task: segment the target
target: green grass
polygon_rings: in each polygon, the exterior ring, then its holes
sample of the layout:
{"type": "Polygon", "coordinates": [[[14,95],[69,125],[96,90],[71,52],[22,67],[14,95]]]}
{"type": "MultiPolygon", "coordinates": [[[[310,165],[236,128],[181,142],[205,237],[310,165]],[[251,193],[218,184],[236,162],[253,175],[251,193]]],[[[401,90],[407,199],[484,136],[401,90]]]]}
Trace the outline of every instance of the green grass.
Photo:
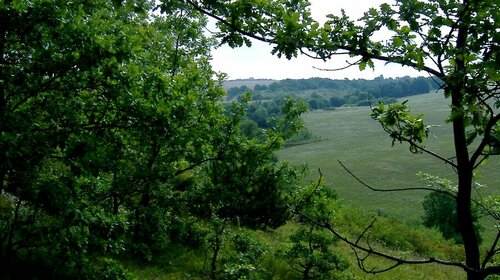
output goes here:
{"type": "MultiPolygon", "coordinates": [[[[443,240],[437,232],[433,230],[401,224],[393,219],[382,217],[377,217],[377,221],[370,232],[372,248],[390,254],[408,259],[420,259],[424,255],[429,255],[444,259],[450,259],[461,260],[462,256],[460,247],[443,240]],[[415,251],[421,251],[422,255],[418,255],[415,251]],[[393,244],[399,244],[396,248],[393,244]]],[[[205,259],[205,253],[203,249],[186,249],[179,245],[174,245],[162,256],[156,259],[150,264],[129,262],[125,264],[132,273],[136,275],[138,279],[164,280],[183,279],[208,279],[209,265],[203,266],[205,259]]],[[[358,280],[367,279],[389,280],[396,279],[465,279],[465,274],[462,269],[437,265],[405,265],[384,273],[373,275],[365,273],[358,268],[356,258],[350,246],[339,241],[332,249],[344,256],[350,264],[347,274],[356,276],[358,280]]],[[[259,275],[254,279],[284,279],[288,280],[301,279],[300,274],[292,270],[285,261],[277,257],[275,253],[298,227],[297,223],[291,221],[276,230],[252,231],[251,235],[262,243],[267,244],[267,252],[258,265],[259,275]]],[[[346,236],[353,240],[363,231],[365,226],[373,219],[373,215],[369,215],[358,208],[348,203],[339,203],[333,219],[336,227],[346,236]]],[[[379,258],[370,257],[366,264],[367,269],[375,268],[380,269],[393,264],[379,258]]],[[[230,226],[227,230],[237,230],[235,226],[230,226]]]]}
{"type": "MultiPolygon", "coordinates": [[[[278,152],[279,159],[298,164],[306,163],[313,170],[320,169],[328,185],[337,191],[341,199],[353,202],[366,210],[386,214],[411,224],[418,224],[423,211],[421,201],[427,192],[417,191],[384,193],[371,191],[361,185],[341,167],[337,161],[341,161],[362,180],[373,187],[387,189],[423,186],[424,182],[416,175],[419,171],[454,180],[455,174],[451,167],[426,154],[411,154],[408,145],[396,143],[392,148],[390,138],[382,129],[378,123],[369,117],[370,111],[369,107],[355,107],[353,108],[342,108],[332,111],[313,111],[304,116],[307,128],[317,137],[321,137],[324,141],[286,148],[278,152]]],[[[414,113],[425,113],[424,121],[428,124],[440,125],[431,129],[432,134],[425,144],[431,150],[447,158],[451,158],[453,154],[452,134],[450,125],[445,123],[449,110],[442,93],[429,93],[427,94],[410,97],[408,104],[414,113]]],[[[498,175],[499,161],[490,160],[486,166],[480,166],[481,182],[489,187],[486,192],[492,191],[500,182],[498,175]]],[[[484,233],[487,240],[492,234],[484,233]]],[[[311,176],[318,176],[317,172],[311,176]]]]}

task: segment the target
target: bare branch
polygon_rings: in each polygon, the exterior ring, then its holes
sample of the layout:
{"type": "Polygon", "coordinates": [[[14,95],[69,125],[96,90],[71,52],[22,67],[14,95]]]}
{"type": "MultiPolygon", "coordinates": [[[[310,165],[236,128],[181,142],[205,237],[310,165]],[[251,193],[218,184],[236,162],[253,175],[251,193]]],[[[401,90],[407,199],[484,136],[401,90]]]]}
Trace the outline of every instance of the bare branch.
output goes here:
{"type": "Polygon", "coordinates": [[[488,250],[482,264],[482,268],[485,269],[488,263],[500,250],[500,248],[497,248],[498,243],[500,239],[500,230],[498,230],[496,237],[490,248],[490,250],[488,250]]]}
{"type": "Polygon", "coordinates": [[[484,134],[483,138],[481,142],[471,157],[470,160],[471,165],[474,165],[475,163],[482,154],[483,151],[488,144],[490,140],[491,134],[491,132],[495,124],[500,121],[500,114],[498,114],[488,120],[488,123],[484,129],[484,134]]]}
{"type": "Polygon", "coordinates": [[[390,135],[397,135],[397,140],[401,142],[406,142],[410,144],[412,146],[423,152],[432,156],[450,165],[456,170],[457,166],[454,162],[449,159],[442,156],[420,145],[414,141],[410,139],[398,134],[397,132],[386,127],[383,123],[379,121],[384,131],[388,133],[390,135]]]}
{"type": "MultiPolygon", "coordinates": [[[[365,271],[374,274],[385,272],[394,268],[401,265],[415,265],[430,264],[434,263],[443,265],[448,266],[459,267],[467,271],[471,271],[472,269],[462,262],[448,261],[441,260],[431,257],[426,259],[416,260],[409,260],[401,258],[396,257],[373,249],[370,245],[367,247],[359,244],[359,242],[354,242],[350,240],[346,237],[340,234],[330,223],[326,222],[320,222],[315,220],[301,212],[294,209],[292,209],[292,212],[304,218],[317,226],[325,229],[342,241],[349,245],[354,249],[367,254],[365,257],[361,258],[359,257],[359,253],[356,253],[357,258],[361,263],[361,268],[365,271]],[[367,270],[364,266],[364,261],[371,255],[385,259],[395,262],[395,264],[383,269],[379,270],[371,269],[373,270],[367,270]]],[[[365,229],[362,234],[366,233],[367,229],[365,229]]]]}
{"type": "Polygon", "coordinates": [[[376,220],[377,219],[373,219],[373,221],[368,225],[370,226],[366,227],[364,231],[359,235],[357,240],[356,240],[355,244],[359,244],[359,241],[360,243],[362,237],[372,228],[376,220]]]}
{"type": "Polygon", "coordinates": [[[352,63],[346,60],[347,61],[345,61],[347,65],[343,67],[330,69],[324,68],[320,68],[313,66],[313,68],[322,71],[331,71],[331,72],[344,70],[350,68],[350,67],[358,65],[358,63],[363,59],[358,59],[356,62],[352,63]]]}
{"type": "Polygon", "coordinates": [[[348,173],[357,181],[362,185],[367,188],[373,191],[380,192],[389,192],[410,191],[420,191],[424,190],[427,191],[431,191],[445,194],[455,198],[455,194],[449,192],[444,190],[441,190],[429,187],[417,187],[403,188],[387,189],[383,189],[375,188],[366,183],[357,176],[349,169],[339,160],[339,163],[347,173],[348,173]]]}

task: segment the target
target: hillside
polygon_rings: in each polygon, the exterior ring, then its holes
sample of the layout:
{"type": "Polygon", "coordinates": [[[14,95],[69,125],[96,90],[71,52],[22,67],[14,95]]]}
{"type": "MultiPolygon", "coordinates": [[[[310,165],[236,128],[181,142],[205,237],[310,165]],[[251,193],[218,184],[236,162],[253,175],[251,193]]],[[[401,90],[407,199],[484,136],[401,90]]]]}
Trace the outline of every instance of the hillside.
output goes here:
{"type": "Polygon", "coordinates": [[[352,80],[345,79],[341,80],[335,80],[324,78],[294,79],[287,79],[278,81],[268,80],[244,80],[226,81],[225,86],[229,100],[238,98],[238,96],[247,92],[252,92],[252,99],[257,100],[273,100],[277,102],[285,96],[293,96],[307,101],[311,110],[318,109],[338,107],[346,105],[351,106],[365,106],[378,100],[387,103],[392,103],[398,98],[425,93],[439,88],[441,83],[438,79],[432,78],[416,77],[385,78],[381,76],[371,80],[360,79],[352,80]]]}
{"type": "Polygon", "coordinates": [[[276,82],[276,80],[268,79],[256,79],[251,78],[247,79],[243,79],[229,80],[224,81],[223,88],[226,90],[236,87],[237,88],[243,86],[247,87],[251,89],[254,89],[255,85],[267,85],[276,82]]]}
{"type": "MultiPolygon", "coordinates": [[[[281,160],[289,161],[295,164],[308,164],[311,170],[321,169],[329,185],[337,191],[341,199],[350,201],[369,211],[395,217],[399,220],[417,224],[423,211],[421,203],[426,191],[383,193],[370,191],[359,183],[342,168],[338,161],[341,161],[361,179],[373,187],[385,189],[422,186],[425,182],[416,174],[422,172],[446,178],[454,178],[454,171],[446,165],[424,154],[411,154],[407,145],[397,143],[392,147],[390,138],[382,129],[378,123],[370,118],[370,109],[366,107],[345,108],[332,111],[317,110],[306,114],[304,118],[307,127],[314,136],[320,137],[323,141],[285,148],[278,153],[281,160]]],[[[431,133],[426,145],[429,149],[448,158],[453,155],[452,134],[450,125],[444,122],[449,110],[441,93],[430,93],[406,98],[411,108],[416,113],[424,113],[428,124],[438,125],[431,128],[431,133]]],[[[487,186],[481,190],[489,194],[500,182],[500,178],[495,175],[500,165],[500,161],[491,159],[486,165],[479,167],[478,182],[487,186]]],[[[494,234],[485,232],[485,238],[492,238],[494,234]]],[[[487,225],[491,230],[491,225],[487,225]]]]}

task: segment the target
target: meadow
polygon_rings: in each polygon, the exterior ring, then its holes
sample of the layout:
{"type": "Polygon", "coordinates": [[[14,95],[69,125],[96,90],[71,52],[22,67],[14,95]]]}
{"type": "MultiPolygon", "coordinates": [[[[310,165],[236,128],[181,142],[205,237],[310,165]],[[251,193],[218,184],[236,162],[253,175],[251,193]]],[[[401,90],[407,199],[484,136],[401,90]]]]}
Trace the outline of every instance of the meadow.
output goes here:
{"type": "MultiPolygon", "coordinates": [[[[423,211],[421,203],[427,192],[423,191],[385,192],[374,192],[363,186],[344,170],[338,161],[340,161],[362,180],[373,187],[384,189],[403,188],[425,186],[426,184],[417,173],[421,172],[453,180],[455,176],[453,169],[448,165],[426,154],[411,154],[408,144],[396,142],[392,147],[392,140],[375,120],[370,119],[370,107],[343,107],[332,111],[317,110],[307,113],[303,118],[307,127],[315,137],[321,137],[323,141],[285,148],[278,153],[279,159],[297,164],[307,164],[311,170],[310,180],[319,174],[316,170],[320,169],[327,184],[337,191],[340,199],[351,202],[368,211],[389,216],[410,224],[418,224],[423,211]]],[[[429,138],[424,145],[429,149],[447,158],[453,158],[453,148],[451,126],[445,122],[449,113],[449,107],[441,92],[433,92],[406,98],[400,101],[407,100],[413,114],[424,114],[423,120],[429,125],[433,125],[429,138]]],[[[492,192],[500,181],[496,175],[499,165],[498,161],[491,160],[478,169],[477,181],[486,186],[482,191],[487,194],[492,192]]],[[[485,232],[486,240],[490,236],[485,232]]],[[[489,222],[483,221],[487,227],[489,222]]]]}

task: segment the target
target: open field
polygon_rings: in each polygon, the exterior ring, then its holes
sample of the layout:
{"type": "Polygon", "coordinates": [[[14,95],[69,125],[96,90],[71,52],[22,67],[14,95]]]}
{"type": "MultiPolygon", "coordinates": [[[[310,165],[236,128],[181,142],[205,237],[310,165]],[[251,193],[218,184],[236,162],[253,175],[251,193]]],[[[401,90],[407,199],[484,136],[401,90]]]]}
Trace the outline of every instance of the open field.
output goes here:
{"type": "MultiPolygon", "coordinates": [[[[314,111],[303,116],[306,124],[313,134],[327,140],[283,149],[278,154],[281,160],[289,161],[297,164],[306,163],[313,172],[312,176],[317,176],[316,170],[320,168],[328,185],[333,187],[339,194],[340,199],[354,202],[367,210],[389,215],[410,223],[418,222],[422,213],[421,201],[427,192],[420,191],[383,193],[371,191],[358,183],[338,163],[339,159],[361,179],[373,187],[385,189],[423,186],[424,182],[416,175],[419,171],[454,180],[455,176],[453,169],[427,154],[411,154],[408,145],[397,143],[391,148],[391,139],[382,129],[378,123],[370,118],[370,109],[366,107],[343,108],[333,111],[314,111]]],[[[453,154],[451,127],[445,123],[449,110],[443,95],[435,92],[408,98],[409,105],[414,113],[425,113],[424,119],[427,124],[440,125],[431,129],[431,135],[426,144],[429,149],[447,158],[451,158],[453,154]]],[[[480,167],[479,172],[481,177],[480,182],[490,187],[485,192],[492,192],[500,182],[498,176],[499,161],[490,160],[486,165],[480,167]]]]}

